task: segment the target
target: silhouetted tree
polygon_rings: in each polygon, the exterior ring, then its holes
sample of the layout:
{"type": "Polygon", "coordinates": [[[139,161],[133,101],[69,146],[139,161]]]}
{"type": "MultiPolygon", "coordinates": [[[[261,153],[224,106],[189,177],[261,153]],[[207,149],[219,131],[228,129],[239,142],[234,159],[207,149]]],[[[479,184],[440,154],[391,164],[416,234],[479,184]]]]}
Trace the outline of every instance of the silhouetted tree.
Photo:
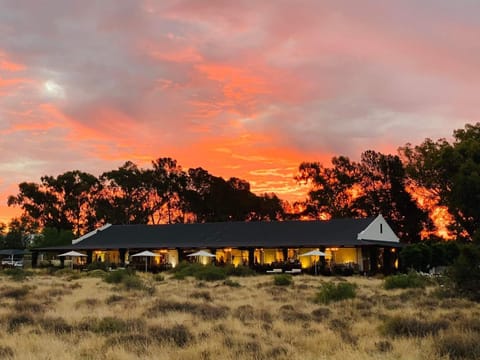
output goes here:
{"type": "Polygon", "coordinates": [[[444,138],[435,142],[428,138],[420,145],[413,147],[409,144],[399,149],[406,162],[406,169],[411,180],[415,185],[427,189],[434,197],[436,205],[443,205],[447,207],[449,212],[454,218],[455,222],[451,227],[460,238],[465,235],[469,239],[476,237],[480,227],[480,176],[480,123],[473,125],[467,124],[464,129],[454,130],[454,140],[452,144],[448,143],[444,138]]]}
{"type": "Polygon", "coordinates": [[[428,215],[419,209],[415,201],[406,190],[405,173],[403,166],[398,156],[386,155],[372,151],[367,151],[362,154],[360,163],[352,162],[346,157],[333,157],[332,162],[332,167],[328,168],[319,163],[302,163],[299,168],[299,174],[296,179],[311,186],[305,205],[304,214],[316,217],[327,216],[335,218],[376,216],[381,213],[389,219],[395,231],[406,241],[413,242],[420,240],[420,234],[424,226],[428,226],[428,215]]]}
{"type": "Polygon", "coordinates": [[[101,219],[105,222],[116,224],[147,224],[154,214],[154,209],[150,200],[151,191],[150,174],[128,160],[124,165],[115,170],[103,173],[100,177],[102,188],[99,198],[96,203],[97,218],[101,219]]]}
{"type": "Polygon", "coordinates": [[[72,230],[78,235],[95,227],[96,221],[94,207],[95,195],[98,191],[98,180],[92,175],[79,171],[70,171],[56,177],[48,176],[42,176],[40,184],[23,182],[19,186],[19,192],[17,195],[8,197],[8,206],[19,206],[23,209],[23,214],[31,219],[39,222],[42,226],[60,229],[67,229],[72,230]]]}

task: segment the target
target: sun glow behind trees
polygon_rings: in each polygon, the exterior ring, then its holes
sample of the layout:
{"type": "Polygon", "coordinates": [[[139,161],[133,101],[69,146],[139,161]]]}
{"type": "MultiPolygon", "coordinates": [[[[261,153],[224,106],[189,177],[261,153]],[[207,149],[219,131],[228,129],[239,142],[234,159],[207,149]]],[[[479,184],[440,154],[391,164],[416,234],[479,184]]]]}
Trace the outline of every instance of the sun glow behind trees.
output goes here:
{"type": "Polygon", "coordinates": [[[56,177],[43,175],[40,183],[26,182],[19,184],[19,193],[9,197],[9,205],[21,207],[23,221],[29,218],[40,226],[73,231],[77,236],[108,222],[116,224],[233,221],[247,221],[297,219],[301,220],[375,216],[380,213],[389,219],[395,230],[405,242],[415,242],[435,236],[445,239],[477,239],[480,220],[475,200],[480,196],[480,184],[475,174],[480,168],[477,156],[480,150],[480,124],[468,125],[454,132],[455,141],[451,144],[442,138],[436,142],[429,139],[415,148],[409,144],[399,149],[399,157],[369,150],[362,153],[360,161],[353,161],[344,156],[332,157],[331,166],[318,162],[305,162],[301,164],[295,179],[299,188],[308,189],[305,201],[286,202],[272,193],[254,194],[248,181],[234,177],[227,180],[213,175],[201,168],[191,168],[186,171],[172,158],[160,158],[152,162],[150,168],[142,168],[130,161],[117,169],[105,172],[99,178],[80,171],[69,171],[56,177]]]}

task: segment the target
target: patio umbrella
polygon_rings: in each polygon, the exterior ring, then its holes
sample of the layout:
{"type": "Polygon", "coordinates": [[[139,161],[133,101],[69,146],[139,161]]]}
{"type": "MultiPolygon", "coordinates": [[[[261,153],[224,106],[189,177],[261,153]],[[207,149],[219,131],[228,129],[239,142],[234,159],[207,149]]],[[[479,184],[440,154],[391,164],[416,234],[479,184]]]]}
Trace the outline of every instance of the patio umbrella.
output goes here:
{"type": "MultiPolygon", "coordinates": [[[[217,257],[215,255],[203,250],[201,250],[196,252],[195,252],[191,254],[186,255],[190,257],[196,256],[194,257],[208,257],[213,258],[217,257]]],[[[204,265],[206,264],[205,262],[204,265]]]]}
{"type": "Polygon", "coordinates": [[[145,272],[147,272],[147,261],[148,257],[155,257],[160,256],[160,255],[147,250],[133,255],[130,256],[134,257],[138,257],[143,256],[145,257],[145,272]]]}
{"type": "Polygon", "coordinates": [[[215,257],[215,255],[203,250],[202,250],[195,252],[191,254],[186,255],[188,256],[202,256],[211,257],[215,257]]]}
{"type": "MultiPolygon", "coordinates": [[[[300,256],[324,256],[327,255],[323,252],[319,250],[313,250],[306,253],[299,255],[300,256]]],[[[315,275],[317,275],[317,263],[315,260],[315,265],[314,269],[315,271],[315,275]]]]}
{"type": "Polygon", "coordinates": [[[76,257],[84,257],[88,256],[84,254],[76,251],[71,251],[58,255],[60,257],[67,257],[67,256],[72,258],[71,268],[73,269],[73,258],[76,257]]]}
{"type": "Polygon", "coordinates": [[[318,250],[313,250],[311,251],[310,251],[306,253],[299,255],[300,256],[323,256],[327,255],[323,252],[318,250]]]}

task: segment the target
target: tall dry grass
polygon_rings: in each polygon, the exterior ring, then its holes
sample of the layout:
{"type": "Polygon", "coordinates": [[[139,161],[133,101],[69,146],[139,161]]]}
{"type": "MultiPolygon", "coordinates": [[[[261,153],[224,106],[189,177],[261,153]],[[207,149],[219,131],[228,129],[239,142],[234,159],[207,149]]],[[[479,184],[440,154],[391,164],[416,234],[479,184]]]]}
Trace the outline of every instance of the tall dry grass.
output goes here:
{"type": "Polygon", "coordinates": [[[60,276],[37,272],[21,281],[0,275],[0,359],[220,359],[398,359],[477,359],[480,355],[480,347],[477,340],[480,336],[480,304],[457,298],[440,298],[435,284],[425,288],[385,290],[383,280],[363,277],[339,278],[315,277],[304,275],[294,277],[291,286],[275,286],[273,276],[235,277],[230,282],[220,281],[207,282],[188,278],[179,281],[167,274],[162,282],[147,274],[139,274],[141,286],[132,288],[105,282],[101,274],[96,277],[65,271],[60,276]],[[322,284],[330,282],[341,283],[346,281],[356,285],[356,298],[322,304],[315,301],[322,284]]]}

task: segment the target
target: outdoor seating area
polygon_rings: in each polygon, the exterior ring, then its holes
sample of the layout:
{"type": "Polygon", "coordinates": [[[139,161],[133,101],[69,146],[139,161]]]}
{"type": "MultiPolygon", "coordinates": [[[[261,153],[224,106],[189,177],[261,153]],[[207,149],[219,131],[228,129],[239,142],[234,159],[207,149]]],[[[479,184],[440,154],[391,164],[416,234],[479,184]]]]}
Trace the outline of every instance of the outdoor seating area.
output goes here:
{"type": "Polygon", "coordinates": [[[290,270],[285,271],[285,273],[291,274],[293,275],[297,274],[301,274],[302,273],[302,269],[299,268],[295,268],[290,270]]]}

